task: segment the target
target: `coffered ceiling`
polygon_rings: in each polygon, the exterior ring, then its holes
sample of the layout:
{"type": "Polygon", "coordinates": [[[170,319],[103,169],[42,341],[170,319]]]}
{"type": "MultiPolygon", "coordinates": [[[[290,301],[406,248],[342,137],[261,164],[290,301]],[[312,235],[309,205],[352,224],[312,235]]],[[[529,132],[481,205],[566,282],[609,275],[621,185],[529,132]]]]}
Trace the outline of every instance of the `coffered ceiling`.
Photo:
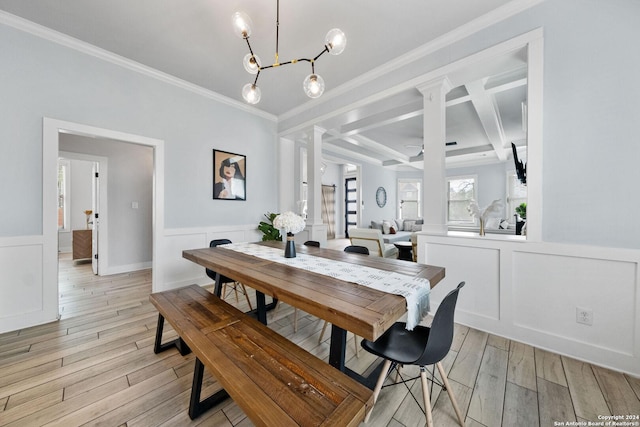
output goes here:
{"type": "MultiPolygon", "coordinates": [[[[253,20],[251,46],[264,62],[273,61],[275,51],[276,1],[242,0],[222,1],[206,0],[0,0],[0,10],[6,19],[24,19],[71,37],[202,88],[242,103],[241,87],[255,78],[243,70],[242,59],[247,52],[246,42],[234,35],[231,26],[231,15],[238,10],[245,11],[253,20]]],[[[509,0],[405,0],[393,3],[376,0],[328,0],[321,2],[306,0],[282,0],[280,4],[279,61],[313,57],[322,51],[326,31],[337,27],[344,31],[348,39],[346,49],[341,56],[324,55],[315,63],[315,71],[325,79],[327,94],[366,73],[470,23],[487,17],[513,5],[509,0]]],[[[503,161],[510,156],[510,142],[526,145],[522,110],[526,97],[526,55],[519,51],[469,74],[463,85],[453,89],[447,96],[447,141],[457,143],[447,147],[447,165],[503,161]]],[[[422,95],[414,88],[318,124],[328,130],[323,139],[329,156],[346,155],[398,169],[419,169],[422,140],[422,95]]],[[[262,91],[262,100],[254,107],[277,117],[312,101],[302,92],[302,80],[312,71],[309,63],[301,62],[262,71],[258,83],[262,91]]]]}

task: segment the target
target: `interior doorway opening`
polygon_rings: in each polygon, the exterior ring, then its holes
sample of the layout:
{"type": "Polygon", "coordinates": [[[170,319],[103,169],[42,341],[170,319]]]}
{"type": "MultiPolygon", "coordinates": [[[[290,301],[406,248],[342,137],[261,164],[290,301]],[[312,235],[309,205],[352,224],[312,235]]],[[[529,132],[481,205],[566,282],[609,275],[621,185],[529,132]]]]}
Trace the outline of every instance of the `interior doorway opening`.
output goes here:
{"type": "Polygon", "coordinates": [[[100,249],[105,250],[108,245],[107,234],[103,235],[104,241],[100,240],[102,220],[106,227],[107,216],[102,214],[108,212],[108,161],[106,157],[60,150],[58,165],[58,250],[60,254],[69,253],[74,263],[91,262],[93,274],[102,275],[106,271],[105,258],[100,258],[100,249]]]}
{"type": "MultiPolygon", "coordinates": [[[[102,139],[112,139],[126,143],[135,144],[152,148],[152,186],[151,195],[152,201],[151,230],[152,242],[151,271],[152,291],[162,290],[161,276],[157,268],[161,263],[162,234],[164,227],[164,141],[76,123],[45,118],[43,122],[43,225],[44,247],[43,251],[44,279],[43,287],[44,311],[60,318],[59,303],[58,254],[58,234],[57,213],[58,209],[57,178],[59,150],[61,137],[65,134],[87,137],[88,143],[102,139]]],[[[106,254],[103,244],[98,240],[98,251],[106,254]]],[[[103,236],[106,232],[104,220],[101,224],[103,236]]]]}

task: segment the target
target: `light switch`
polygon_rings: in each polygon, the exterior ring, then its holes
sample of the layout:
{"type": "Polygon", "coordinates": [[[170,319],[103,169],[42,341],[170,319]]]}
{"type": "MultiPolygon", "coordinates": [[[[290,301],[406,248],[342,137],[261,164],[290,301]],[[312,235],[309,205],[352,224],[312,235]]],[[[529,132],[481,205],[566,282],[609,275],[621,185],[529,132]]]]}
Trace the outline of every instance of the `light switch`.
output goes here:
{"type": "Polygon", "coordinates": [[[138,202],[132,202],[131,206],[133,210],[134,209],[138,209],[138,202]]]}

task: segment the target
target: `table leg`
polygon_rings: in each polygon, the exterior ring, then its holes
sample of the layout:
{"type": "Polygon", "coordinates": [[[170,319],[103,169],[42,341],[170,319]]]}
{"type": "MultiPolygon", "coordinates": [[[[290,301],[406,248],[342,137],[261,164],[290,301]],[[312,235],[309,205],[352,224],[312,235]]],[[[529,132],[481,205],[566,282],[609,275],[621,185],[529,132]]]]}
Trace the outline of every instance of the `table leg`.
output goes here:
{"type": "Polygon", "coordinates": [[[257,313],[257,320],[267,326],[267,315],[266,311],[267,311],[265,299],[265,293],[258,291],[256,291],[257,313]]]}
{"type": "Polygon", "coordinates": [[[222,284],[221,283],[221,274],[216,272],[215,279],[214,295],[221,297],[222,284]]]}
{"type": "Polygon", "coordinates": [[[347,331],[333,324],[332,325],[330,343],[329,364],[343,372],[360,383],[373,390],[381,368],[381,364],[374,368],[366,377],[352,370],[345,366],[346,341],[347,331]]]}
{"type": "Polygon", "coordinates": [[[345,363],[346,341],[346,330],[336,326],[337,325],[332,324],[331,336],[330,341],[330,345],[329,364],[333,366],[343,372],[345,371],[345,363]]]}

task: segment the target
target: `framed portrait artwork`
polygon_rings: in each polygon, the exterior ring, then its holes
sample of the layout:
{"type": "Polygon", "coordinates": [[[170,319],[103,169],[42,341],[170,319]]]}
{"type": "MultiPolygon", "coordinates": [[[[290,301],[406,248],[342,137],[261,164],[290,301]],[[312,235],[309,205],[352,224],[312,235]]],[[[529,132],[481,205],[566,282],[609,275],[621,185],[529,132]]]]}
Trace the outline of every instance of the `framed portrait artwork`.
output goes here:
{"type": "Polygon", "coordinates": [[[232,200],[246,200],[246,156],[213,149],[213,199],[232,200]]]}

